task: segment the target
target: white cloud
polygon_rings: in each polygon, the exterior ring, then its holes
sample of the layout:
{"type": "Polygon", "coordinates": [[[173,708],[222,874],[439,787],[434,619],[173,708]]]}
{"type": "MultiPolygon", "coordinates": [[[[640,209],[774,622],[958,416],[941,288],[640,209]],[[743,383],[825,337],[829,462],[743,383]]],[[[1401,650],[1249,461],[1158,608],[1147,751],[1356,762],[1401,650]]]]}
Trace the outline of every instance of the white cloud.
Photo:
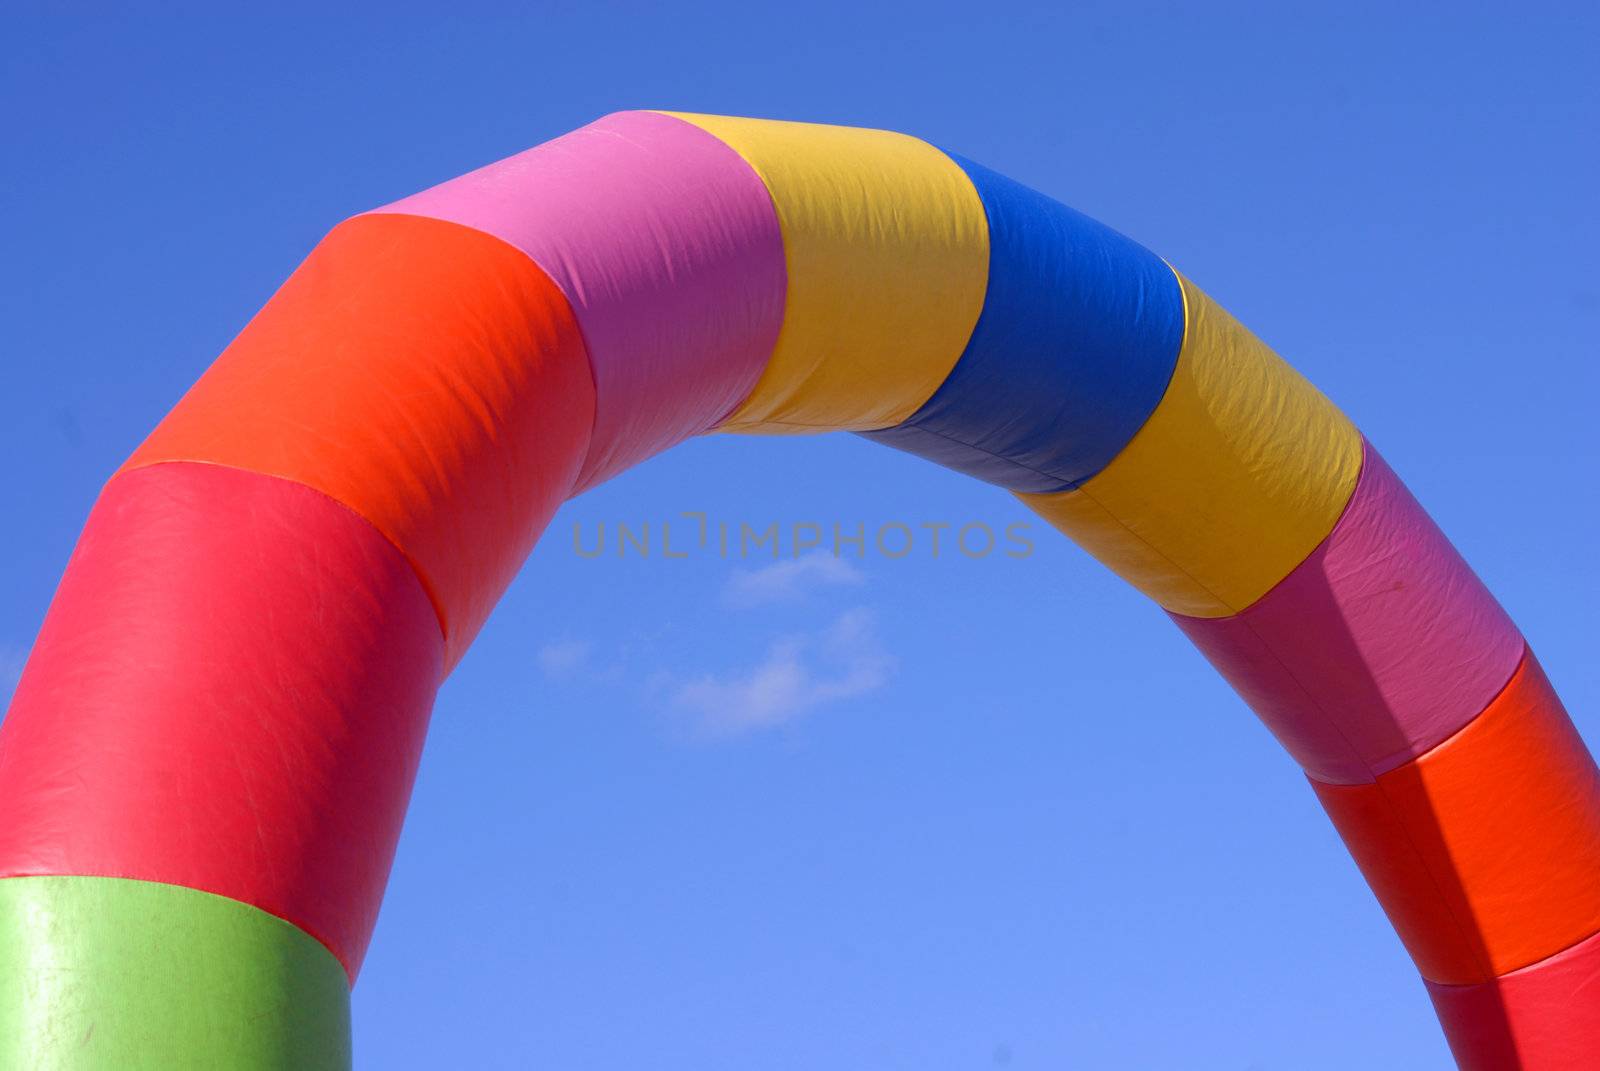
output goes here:
{"type": "Polygon", "coordinates": [[[724,590],[724,601],[732,607],[745,608],[773,603],[798,601],[806,597],[814,588],[858,585],[865,581],[865,575],[846,559],[825,551],[818,551],[803,557],[779,561],[760,569],[736,571],[729,579],[724,590]]]}
{"type": "Polygon", "coordinates": [[[563,677],[572,675],[588,661],[591,653],[591,646],[587,641],[577,640],[563,640],[544,645],[537,653],[537,660],[542,671],[549,677],[563,677]]]}
{"type": "Polygon", "coordinates": [[[822,706],[869,693],[885,685],[894,668],[894,661],[878,640],[871,612],[859,608],[844,613],[819,634],[785,638],[774,643],[760,662],[747,670],[725,676],[707,675],[677,685],[671,698],[672,705],[693,717],[697,729],[709,735],[729,735],[783,724],[822,706]]]}

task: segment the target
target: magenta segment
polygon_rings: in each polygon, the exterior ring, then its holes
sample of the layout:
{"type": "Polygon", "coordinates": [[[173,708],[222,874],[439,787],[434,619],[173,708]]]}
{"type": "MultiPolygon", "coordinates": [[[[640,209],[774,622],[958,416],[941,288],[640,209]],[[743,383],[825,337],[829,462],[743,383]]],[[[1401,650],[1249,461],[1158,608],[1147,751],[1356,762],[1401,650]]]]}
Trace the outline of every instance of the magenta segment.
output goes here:
{"type": "Polygon", "coordinates": [[[1595,935],[1545,960],[1479,985],[1453,986],[1424,981],[1455,1057],[1463,1071],[1496,1071],[1507,1068],[1526,1068],[1544,1071],[1591,1071],[1600,1052],[1600,935],[1595,935]]]}
{"type": "Polygon", "coordinates": [[[1365,783],[1436,746],[1480,713],[1513,675],[1525,645],[1509,617],[1378,453],[1365,443],[1363,469],[1351,501],[1327,539],[1275,588],[1241,613],[1225,619],[1172,617],[1313,778],[1333,783],[1365,783]]]}
{"type": "Polygon", "coordinates": [[[738,154],[710,134],[676,118],[648,112],[624,112],[377,210],[448,220],[491,234],[527,253],[553,280],[573,305],[593,366],[597,395],[594,435],[574,492],[582,491],[692,435],[712,428],[749,393],[764,368],[781,326],[786,288],[784,245],[772,201],[762,180],[738,154]]]}

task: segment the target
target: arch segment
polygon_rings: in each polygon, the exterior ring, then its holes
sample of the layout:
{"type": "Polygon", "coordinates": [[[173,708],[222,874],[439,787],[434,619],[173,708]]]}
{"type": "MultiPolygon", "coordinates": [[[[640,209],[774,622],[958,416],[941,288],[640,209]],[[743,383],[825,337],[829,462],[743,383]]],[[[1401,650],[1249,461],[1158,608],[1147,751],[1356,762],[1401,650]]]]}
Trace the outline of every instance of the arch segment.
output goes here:
{"type": "Polygon", "coordinates": [[[1381,457],[1343,413],[1195,285],[1129,239],[1028,188],[917,139],[891,132],[674,113],[627,112],[337,226],[112,478],[91,511],[0,732],[0,1063],[10,1067],[339,1066],[349,1061],[347,1000],[375,920],[434,697],[561,501],[694,434],[850,431],[975,476],[1013,494],[1164,608],[1295,757],[1417,964],[1458,1061],[1475,1069],[1592,1067],[1600,1047],[1600,774],[1522,635],[1381,457]]]}

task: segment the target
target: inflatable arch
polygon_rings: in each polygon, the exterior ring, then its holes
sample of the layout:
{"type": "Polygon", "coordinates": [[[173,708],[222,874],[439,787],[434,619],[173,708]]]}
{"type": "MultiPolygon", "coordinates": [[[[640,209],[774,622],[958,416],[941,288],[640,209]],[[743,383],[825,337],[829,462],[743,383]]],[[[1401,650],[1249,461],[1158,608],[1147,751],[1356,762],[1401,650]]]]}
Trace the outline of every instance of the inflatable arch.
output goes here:
{"type": "Polygon", "coordinates": [[[1296,758],[1419,968],[1457,1060],[1472,1069],[1600,1067],[1600,774],[1519,631],[1380,457],[1338,409],[1182,275],[1128,239],[1019,184],[914,138],[882,131],[672,113],[630,111],[337,226],[106,485],[92,509],[0,730],[0,1064],[9,1067],[326,1067],[349,1062],[348,998],[378,911],[434,696],[560,502],[689,436],[715,430],[769,434],[850,430],[1006,488],[1165,609],[1296,758]]]}

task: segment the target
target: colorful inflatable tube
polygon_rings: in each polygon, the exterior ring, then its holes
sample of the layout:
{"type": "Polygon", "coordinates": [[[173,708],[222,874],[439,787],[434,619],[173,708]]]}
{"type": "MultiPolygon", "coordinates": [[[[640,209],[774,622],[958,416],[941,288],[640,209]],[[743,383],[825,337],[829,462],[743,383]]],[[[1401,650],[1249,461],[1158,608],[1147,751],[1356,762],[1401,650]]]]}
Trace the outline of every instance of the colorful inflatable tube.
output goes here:
{"type": "Polygon", "coordinates": [[[1187,279],[1135,243],[1034,191],[914,138],[890,132],[685,114],[617,113],[542,146],[337,226],[107,484],[88,518],[0,732],[0,1065],[8,1067],[337,1067],[349,1063],[348,997],[373,927],[435,695],[561,501],[690,436],[713,431],[778,434],[849,430],[1005,488],[1164,608],[1296,758],[1415,961],[1462,1067],[1555,1069],[1600,1067],[1600,774],[1523,637],[1381,457],[1337,408],[1187,279]]]}

